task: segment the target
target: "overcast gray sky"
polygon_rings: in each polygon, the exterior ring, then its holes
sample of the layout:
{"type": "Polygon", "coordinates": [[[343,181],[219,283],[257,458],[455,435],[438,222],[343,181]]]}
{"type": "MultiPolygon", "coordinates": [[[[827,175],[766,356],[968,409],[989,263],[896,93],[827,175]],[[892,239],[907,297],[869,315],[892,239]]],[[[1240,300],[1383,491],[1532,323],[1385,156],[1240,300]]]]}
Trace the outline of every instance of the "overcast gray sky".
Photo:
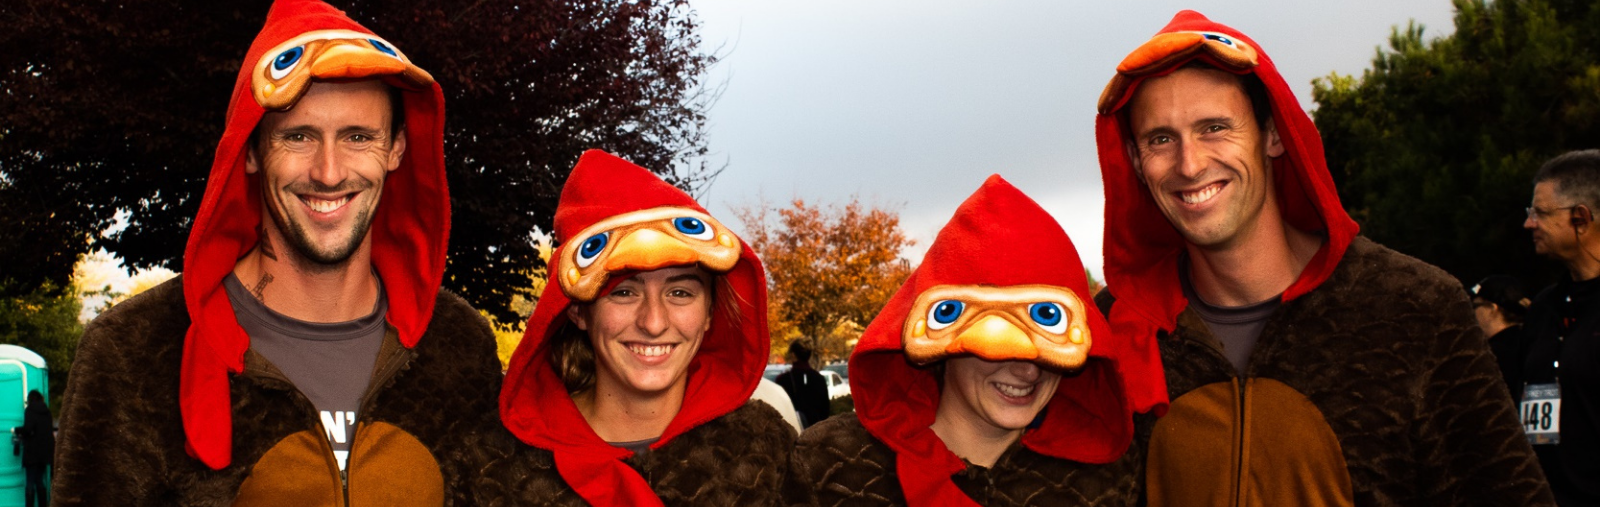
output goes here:
{"type": "Polygon", "coordinates": [[[1311,79],[1335,72],[1359,75],[1396,27],[1413,20],[1425,26],[1428,39],[1453,32],[1452,7],[1448,0],[1125,2],[1025,1],[693,0],[706,48],[722,46],[723,58],[708,79],[727,88],[710,115],[710,146],[716,161],[726,160],[729,166],[701,200],[713,214],[739,227],[729,208],[756,202],[758,194],[777,204],[798,196],[810,202],[840,203],[857,194],[866,202],[900,206],[903,227],[919,244],[905,253],[916,262],[954,210],[990,173],[999,173],[1050,211],[1073,239],[1087,267],[1100,277],[1103,199],[1093,133],[1096,100],[1120,60],[1168,22],[1180,9],[1191,8],[1249,35],[1272,57],[1306,109],[1311,109],[1311,79]]]}

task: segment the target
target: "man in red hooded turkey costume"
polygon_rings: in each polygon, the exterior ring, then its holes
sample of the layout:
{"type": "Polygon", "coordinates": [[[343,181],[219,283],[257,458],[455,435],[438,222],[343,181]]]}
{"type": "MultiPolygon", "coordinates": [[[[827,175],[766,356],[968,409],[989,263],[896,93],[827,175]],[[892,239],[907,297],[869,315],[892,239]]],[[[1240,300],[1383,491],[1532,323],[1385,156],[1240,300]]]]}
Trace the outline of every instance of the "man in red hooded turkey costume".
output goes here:
{"type": "Polygon", "coordinates": [[[645,169],[599,150],[583,154],[564,186],[555,217],[555,234],[561,245],[551,254],[548,282],[509,366],[500,397],[501,423],[469,447],[487,456],[482,478],[475,485],[479,503],[486,505],[705,506],[776,505],[796,433],[769,404],[748,401],[764,369],[769,350],[765,277],[759,260],[749,247],[686,194],[645,169]]]}
{"type": "Polygon", "coordinates": [[[54,489],[57,505],[450,505],[467,503],[461,477],[468,471],[451,457],[468,422],[493,412],[498,369],[494,340],[485,320],[459,297],[441,290],[450,215],[442,152],[444,96],[430,75],[410,62],[398,47],[317,0],[285,0],[275,3],[243,62],[205,192],[185,249],[183,274],[100,315],[85,331],[66,389],[54,489]]]}
{"type": "Polygon", "coordinates": [[[1550,505],[1549,491],[1519,427],[1504,385],[1459,282],[1441,270],[1357,236],[1358,226],[1341,207],[1323,155],[1319,134],[1264,50],[1246,35],[1185,10],[1123,61],[1098,103],[1097,138],[1106,196],[1106,290],[1096,299],[1116,334],[1140,343],[1158,343],[1165,374],[1171,410],[1143,432],[1148,505],[1550,505]]]}
{"type": "Polygon", "coordinates": [[[931,245],[923,261],[866,330],[849,361],[856,412],[835,417],[808,429],[795,450],[794,471],[807,498],[791,498],[791,503],[829,506],[904,505],[914,506],[1133,505],[1137,498],[1137,453],[1126,453],[1133,438],[1133,413],[1163,408],[1166,400],[1155,390],[1128,391],[1130,377],[1161,377],[1153,348],[1140,349],[1114,335],[1090,303],[1086,274],[1071,240],[1047,212],[996,174],[962,204],[931,245]]]}

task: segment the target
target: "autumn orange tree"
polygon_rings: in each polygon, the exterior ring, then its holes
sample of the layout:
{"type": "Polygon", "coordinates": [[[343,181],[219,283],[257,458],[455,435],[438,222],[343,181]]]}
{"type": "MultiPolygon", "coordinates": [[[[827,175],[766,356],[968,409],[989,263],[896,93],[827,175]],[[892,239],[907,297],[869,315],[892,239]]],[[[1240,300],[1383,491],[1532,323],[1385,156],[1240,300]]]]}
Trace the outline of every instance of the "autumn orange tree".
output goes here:
{"type": "Polygon", "coordinates": [[[744,238],[760,256],[767,270],[769,289],[769,321],[774,354],[782,352],[793,339],[805,340],[823,360],[847,357],[852,342],[911,273],[910,261],[900,258],[900,250],[914,243],[900,229],[898,212],[886,207],[864,205],[855,197],[844,205],[816,205],[797,198],[787,207],[775,208],[764,201],[752,206],[735,207],[734,212],[744,226],[744,238]]]}

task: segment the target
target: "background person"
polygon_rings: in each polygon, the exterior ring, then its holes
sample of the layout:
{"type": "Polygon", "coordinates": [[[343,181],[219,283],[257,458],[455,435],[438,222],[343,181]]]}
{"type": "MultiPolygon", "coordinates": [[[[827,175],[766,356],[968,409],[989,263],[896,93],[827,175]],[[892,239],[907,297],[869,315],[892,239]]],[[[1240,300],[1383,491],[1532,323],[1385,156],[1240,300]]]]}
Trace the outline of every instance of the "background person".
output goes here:
{"type": "Polygon", "coordinates": [[[556,237],[563,243],[552,253],[547,284],[510,365],[501,394],[501,430],[487,432],[469,450],[489,456],[482,478],[475,483],[479,505],[774,505],[796,434],[770,405],[749,400],[769,358],[765,276],[755,253],[686,194],[642,168],[602,151],[584,153],[565,184],[555,218],[556,237]]]}
{"type": "Polygon", "coordinates": [[[790,343],[787,354],[791,359],[791,369],[777,377],[774,382],[784,389],[801,417],[803,427],[807,428],[829,417],[831,411],[827,380],[815,369],[810,365],[811,351],[801,343],[797,341],[790,343]]]}
{"type": "Polygon", "coordinates": [[[1247,36],[1192,11],[1184,11],[1122,61],[1100,99],[1096,133],[1106,197],[1105,249],[1107,289],[1097,298],[1113,329],[1136,343],[1157,343],[1165,375],[1135,378],[1136,385],[1162,380],[1172,402],[1160,419],[1142,418],[1148,505],[1548,505],[1552,500],[1527,445],[1495,364],[1458,281],[1439,269],[1357,236],[1358,227],[1340,205],[1315,126],[1263,49],[1247,36]]]}
{"type": "Polygon", "coordinates": [[[1124,390],[1128,378],[1158,373],[1128,368],[1130,355],[1146,355],[1142,364],[1151,364],[1155,350],[1134,348],[1116,336],[1089,304],[1088,281],[1070,238],[1046,211],[999,176],[991,176],[959,209],[934,240],[922,262],[865,331],[849,361],[856,411],[836,416],[806,431],[796,448],[791,505],[892,506],[1134,505],[1137,500],[1138,454],[1126,452],[1133,437],[1131,395],[1124,390]]]}
{"type": "Polygon", "coordinates": [[[1493,275],[1486,278],[1469,288],[1476,318],[1485,335],[1489,337],[1489,345],[1495,356],[1506,384],[1514,401],[1520,403],[1523,380],[1522,370],[1526,354],[1528,340],[1523,330],[1523,322],[1531,302],[1525,295],[1521,281],[1514,277],[1506,275],[1493,275]]]}
{"type": "Polygon", "coordinates": [[[25,474],[25,501],[23,505],[27,507],[50,505],[49,485],[44,481],[49,468],[52,463],[55,446],[55,430],[52,416],[43,395],[38,390],[29,390],[24,415],[24,424],[14,430],[21,439],[22,447],[22,463],[25,474]]]}
{"type": "Polygon", "coordinates": [[[1525,425],[1560,506],[1600,506],[1600,230],[1595,221],[1595,211],[1600,208],[1600,149],[1569,152],[1547,161],[1534,176],[1534,192],[1524,227],[1531,231],[1535,252],[1565,265],[1569,277],[1540,292],[1531,306],[1524,331],[1530,343],[1523,367],[1522,408],[1525,425]]]}

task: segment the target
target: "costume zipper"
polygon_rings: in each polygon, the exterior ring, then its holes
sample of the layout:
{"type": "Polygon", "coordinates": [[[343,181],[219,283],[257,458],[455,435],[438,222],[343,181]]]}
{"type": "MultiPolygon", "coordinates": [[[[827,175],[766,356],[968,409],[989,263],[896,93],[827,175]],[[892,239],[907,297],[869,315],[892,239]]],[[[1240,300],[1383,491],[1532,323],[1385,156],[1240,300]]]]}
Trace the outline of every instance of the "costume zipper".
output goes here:
{"type": "Polygon", "coordinates": [[[385,387],[409,361],[407,355],[410,351],[398,344],[390,334],[395,332],[391,329],[385,337],[384,345],[380,347],[380,354],[386,347],[392,350],[384,357],[379,358],[383,366],[371,380],[358,405],[358,421],[350,435],[351,448],[345,462],[344,469],[339,471],[343,488],[344,506],[351,507],[349,491],[348,472],[354,468],[353,460],[356,453],[355,445],[359,440],[358,435],[368,412],[368,405],[377,392],[385,387]]]}
{"type": "Polygon", "coordinates": [[[1235,414],[1235,433],[1234,438],[1235,442],[1235,464],[1233,477],[1234,499],[1233,506],[1238,507],[1244,507],[1244,499],[1243,482],[1245,457],[1246,421],[1247,379],[1235,377],[1234,382],[1236,387],[1237,403],[1238,408],[1235,414]]]}
{"type": "MultiPolygon", "coordinates": [[[[279,371],[266,357],[261,357],[261,362],[268,367],[250,371],[252,375],[281,382],[294,394],[302,401],[309,405],[309,399],[298,388],[294,383],[279,371]]],[[[327,457],[333,457],[336,465],[337,461],[333,454],[332,447],[327,438],[328,429],[322,426],[320,418],[316,422],[316,427],[322,432],[318,440],[325,451],[327,457]]],[[[344,506],[349,507],[348,482],[345,470],[337,470],[343,492],[344,506]]],[[[311,409],[313,414],[318,413],[314,405],[311,409]]],[[[350,465],[347,459],[346,468],[350,465]]]]}

